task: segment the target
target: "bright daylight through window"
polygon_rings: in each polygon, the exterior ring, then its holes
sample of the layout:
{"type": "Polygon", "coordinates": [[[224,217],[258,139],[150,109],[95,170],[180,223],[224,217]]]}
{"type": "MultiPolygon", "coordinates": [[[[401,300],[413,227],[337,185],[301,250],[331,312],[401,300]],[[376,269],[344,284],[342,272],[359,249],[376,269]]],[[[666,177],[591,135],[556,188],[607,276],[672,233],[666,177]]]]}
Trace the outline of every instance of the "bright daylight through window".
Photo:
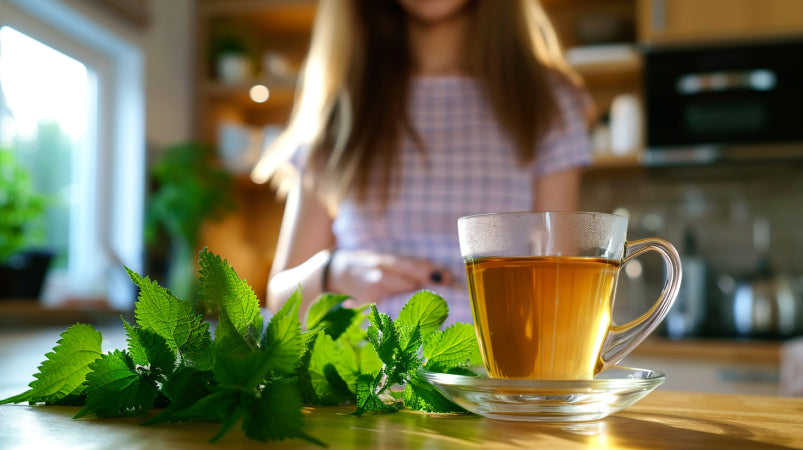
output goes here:
{"type": "Polygon", "coordinates": [[[137,270],[142,268],[142,232],[144,189],[144,58],[139,44],[119,34],[114,25],[93,20],[58,0],[0,0],[0,148],[12,150],[16,160],[29,170],[35,189],[47,195],[43,240],[36,245],[37,249],[53,255],[40,299],[46,305],[80,302],[82,308],[90,303],[126,310],[133,304],[135,292],[122,266],[137,270]]]}
{"type": "Polygon", "coordinates": [[[79,235],[75,232],[83,213],[79,193],[86,191],[89,180],[78,175],[85,164],[87,122],[89,103],[87,69],[85,65],[7,26],[0,28],[0,94],[3,101],[0,105],[0,147],[12,149],[16,157],[31,173],[35,189],[48,195],[49,199],[45,220],[46,239],[39,244],[53,255],[50,283],[63,279],[72,258],[75,263],[80,257],[79,235]]]}

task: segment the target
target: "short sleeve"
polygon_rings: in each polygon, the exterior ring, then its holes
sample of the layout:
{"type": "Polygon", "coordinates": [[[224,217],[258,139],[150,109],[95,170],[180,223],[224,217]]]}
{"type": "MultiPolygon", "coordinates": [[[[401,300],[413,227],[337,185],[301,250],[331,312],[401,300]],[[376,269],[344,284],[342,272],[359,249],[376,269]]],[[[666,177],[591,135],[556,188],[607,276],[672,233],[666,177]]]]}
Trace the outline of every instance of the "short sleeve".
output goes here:
{"type": "Polygon", "coordinates": [[[565,78],[558,76],[548,77],[551,82],[554,96],[562,120],[540,139],[533,165],[534,175],[538,178],[556,172],[590,165],[592,161],[588,131],[585,114],[591,102],[588,93],[565,78]]]}
{"type": "Polygon", "coordinates": [[[308,153],[311,147],[307,145],[304,145],[294,148],[287,161],[298,173],[305,173],[308,159],[308,153]]]}

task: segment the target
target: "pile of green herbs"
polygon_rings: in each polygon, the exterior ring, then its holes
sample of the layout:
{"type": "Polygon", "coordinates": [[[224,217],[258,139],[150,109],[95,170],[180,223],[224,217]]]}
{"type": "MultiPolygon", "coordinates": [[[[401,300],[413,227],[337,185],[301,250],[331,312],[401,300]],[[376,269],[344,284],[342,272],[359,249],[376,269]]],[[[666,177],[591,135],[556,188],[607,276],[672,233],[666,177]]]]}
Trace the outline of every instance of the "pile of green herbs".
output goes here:
{"type": "Polygon", "coordinates": [[[129,348],[101,353],[101,334],[90,325],[75,324],[63,333],[52,353],[48,353],[28,391],[0,402],[83,406],[73,418],[88,416],[115,417],[147,414],[154,407],[162,410],[145,421],[145,425],[188,421],[221,423],[220,431],[210,440],[216,441],[239,422],[246,437],[260,441],[300,438],[321,445],[326,445],[303,430],[302,405],[354,405],[356,415],[372,412],[396,411],[404,407],[429,412],[466,412],[445,398],[421,377],[418,369],[470,375],[470,365],[479,362],[479,350],[472,325],[458,323],[440,330],[449,313],[445,300],[429,291],[416,292],[394,320],[373,305],[357,308],[342,307],[348,296],[324,294],[314,302],[307,313],[304,328],[299,320],[301,294],[298,290],[265,325],[256,294],[226,261],[204,249],[200,255],[199,300],[217,309],[217,325],[212,336],[209,323],[196,311],[194,302],[179,299],[157,283],[128,270],[131,279],[139,288],[134,325],[123,320],[129,348]]]}

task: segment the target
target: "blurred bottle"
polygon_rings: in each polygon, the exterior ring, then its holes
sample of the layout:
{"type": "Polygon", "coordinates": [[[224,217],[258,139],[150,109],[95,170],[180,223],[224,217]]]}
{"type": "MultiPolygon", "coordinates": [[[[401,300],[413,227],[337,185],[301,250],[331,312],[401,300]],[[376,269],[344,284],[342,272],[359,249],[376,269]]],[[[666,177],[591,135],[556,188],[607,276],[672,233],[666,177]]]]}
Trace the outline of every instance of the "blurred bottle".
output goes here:
{"type": "Polygon", "coordinates": [[[610,128],[611,150],[616,155],[625,155],[637,152],[643,144],[643,126],[641,106],[640,101],[637,96],[630,94],[622,94],[614,98],[611,106],[610,117],[610,128]]]}
{"type": "Polygon", "coordinates": [[[665,321],[667,335],[671,338],[675,339],[693,336],[699,333],[705,318],[705,313],[707,309],[706,296],[706,283],[707,269],[705,259],[697,252],[696,237],[692,231],[688,229],[684,231],[684,240],[681,252],[682,274],[682,280],[678,296],[665,321]]]}

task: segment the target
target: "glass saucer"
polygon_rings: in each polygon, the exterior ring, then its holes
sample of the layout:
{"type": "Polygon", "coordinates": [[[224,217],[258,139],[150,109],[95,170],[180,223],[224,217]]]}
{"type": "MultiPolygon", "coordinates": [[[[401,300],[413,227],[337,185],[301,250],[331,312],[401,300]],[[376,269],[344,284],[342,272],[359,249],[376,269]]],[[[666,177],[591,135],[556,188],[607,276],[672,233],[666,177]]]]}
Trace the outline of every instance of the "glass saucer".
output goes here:
{"type": "Polygon", "coordinates": [[[597,375],[593,380],[561,381],[557,380],[489,379],[483,367],[473,369],[481,376],[475,377],[429,372],[421,369],[419,373],[449,399],[470,412],[494,419],[520,421],[551,422],[580,422],[597,420],[622,410],[637,402],[664,382],[665,374],[652,370],[615,366],[597,375]]]}

